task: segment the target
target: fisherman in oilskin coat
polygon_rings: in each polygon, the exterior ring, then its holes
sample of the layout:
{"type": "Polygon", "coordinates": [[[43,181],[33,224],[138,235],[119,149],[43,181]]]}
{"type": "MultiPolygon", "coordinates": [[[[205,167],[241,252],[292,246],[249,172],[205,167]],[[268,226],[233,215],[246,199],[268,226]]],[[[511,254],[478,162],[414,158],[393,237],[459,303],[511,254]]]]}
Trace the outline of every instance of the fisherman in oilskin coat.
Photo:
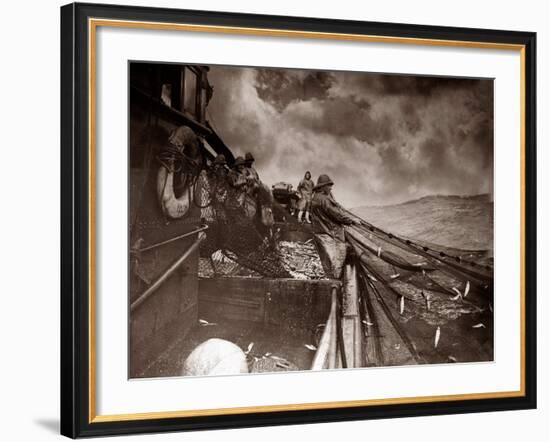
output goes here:
{"type": "Polygon", "coordinates": [[[333,238],[337,239],[343,242],[345,241],[344,226],[357,224],[357,221],[346,214],[346,212],[334,198],[331,191],[334,184],[328,175],[323,174],[318,177],[317,185],[313,188],[314,194],[313,194],[311,211],[312,211],[313,222],[316,233],[327,233],[333,238]]]}
{"type": "Polygon", "coordinates": [[[255,159],[251,152],[247,152],[244,158],[245,162],[244,167],[245,165],[244,172],[247,177],[247,180],[252,181],[256,183],[260,182],[259,176],[257,171],[256,170],[253,166],[255,159]]]}
{"type": "Polygon", "coordinates": [[[210,199],[218,221],[226,220],[225,205],[228,195],[227,183],[228,173],[226,168],[227,162],[225,156],[222,154],[217,155],[212,164],[207,176],[209,181],[210,195],[210,199]]]}
{"type": "Polygon", "coordinates": [[[235,160],[232,168],[227,176],[227,180],[231,190],[229,197],[229,206],[234,209],[243,207],[246,194],[246,183],[247,185],[246,176],[244,171],[245,165],[245,161],[243,157],[239,156],[235,160]]]}
{"type": "Polygon", "coordinates": [[[311,178],[311,173],[307,170],[304,177],[300,182],[297,189],[300,196],[297,206],[298,210],[298,222],[303,222],[302,217],[305,213],[305,222],[311,224],[310,216],[312,195],[313,193],[314,183],[311,178]]]}

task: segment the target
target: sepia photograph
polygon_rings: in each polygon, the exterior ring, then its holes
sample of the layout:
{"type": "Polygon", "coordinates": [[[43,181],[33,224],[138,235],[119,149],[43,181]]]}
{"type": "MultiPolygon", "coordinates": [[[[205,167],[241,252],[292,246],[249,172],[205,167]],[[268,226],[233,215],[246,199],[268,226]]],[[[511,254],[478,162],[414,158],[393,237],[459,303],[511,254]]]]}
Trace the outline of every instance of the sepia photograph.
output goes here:
{"type": "Polygon", "coordinates": [[[358,369],[425,364],[485,363],[494,361],[493,217],[494,143],[494,81],[490,78],[463,78],[363,72],[163,63],[132,61],[128,63],[129,112],[128,239],[129,378],[235,375],[333,369],[358,369]]]}

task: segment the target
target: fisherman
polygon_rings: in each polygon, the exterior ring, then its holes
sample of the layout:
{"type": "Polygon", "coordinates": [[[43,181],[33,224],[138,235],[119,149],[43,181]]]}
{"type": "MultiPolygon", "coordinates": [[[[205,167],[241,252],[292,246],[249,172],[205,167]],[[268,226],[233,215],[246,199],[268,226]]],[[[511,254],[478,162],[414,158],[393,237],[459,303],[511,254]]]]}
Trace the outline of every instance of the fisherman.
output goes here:
{"type": "Polygon", "coordinates": [[[227,198],[227,187],[226,185],[228,172],[226,166],[227,162],[225,156],[222,154],[217,155],[212,164],[210,176],[210,186],[212,194],[211,197],[216,210],[220,216],[223,211],[223,207],[227,198]]]}
{"type": "Polygon", "coordinates": [[[249,152],[247,152],[244,157],[245,163],[245,174],[247,175],[247,179],[252,180],[258,182],[260,181],[259,176],[257,172],[254,167],[252,167],[253,164],[255,160],[254,156],[249,152]]]}
{"type": "Polygon", "coordinates": [[[251,153],[247,152],[244,158],[245,163],[244,168],[244,173],[247,182],[246,187],[246,192],[252,199],[256,198],[257,191],[261,184],[261,182],[258,173],[252,165],[254,163],[255,159],[251,153]]]}
{"type": "Polygon", "coordinates": [[[303,222],[302,217],[305,212],[305,222],[311,224],[310,215],[312,197],[313,193],[314,183],[311,177],[311,173],[307,170],[304,177],[300,182],[297,189],[300,197],[297,204],[298,214],[298,222],[303,222]]]}
{"type": "Polygon", "coordinates": [[[311,206],[311,210],[313,217],[313,223],[317,232],[321,233],[325,233],[329,235],[333,238],[345,242],[344,226],[349,225],[355,225],[360,223],[347,215],[345,210],[334,198],[331,191],[334,183],[327,174],[323,174],[319,176],[317,183],[313,188],[313,196],[311,206]]]}
{"type": "Polygon", "coordinates": [[[255,160],[254,156],[250,152],[246,152],[244,159],[245,163],[244,168],[244,174],[246,178],[245,194],[244,206],[246,213],[249,218],[253,218],[256,214],[261,203],[259,200],[259,193],[263,186],[258,174],[254,167],[252,166],[255,160]]]}
{"type": "Polygon", "coordinates": [[[213,162],[212,161],[211,172],[213,177],[225,179],[227,176],[227,171],[226,166],[227,162],[225,156],[222,154],[218,154],[215,158],[213,162]]]}
{"type": "Polygon", "coordinates": [[[232,169],[228,172],[227,181],[231,189],[229,197],[229,203],[232,208],[241,208],[243,207],[246,194],[246,189],[247,181],[245,171],[245,161],[242,156],[238,156],[235,160],[232,169]]]}
{"type": "Polygon", "coordinates": [[[230,184],[236,187],[241,187],[246,184],[245,173],[244,168],[245,170],[245,159],[241,156],[236,157],[228,175],[228,177],[230,184]]]}
{"type": "Polygon", "coordinates": [[[201,210],[201,218],[207,222],[211,222],[222,221],[226,219],[225,212],[225,204],[228,194],[226,160],[224,154],[218,154],[211,163],[209,167],[202,170],[196,185],[199,190],[198,196],[195,192],[195,204],[199,206],[201,210]]]}

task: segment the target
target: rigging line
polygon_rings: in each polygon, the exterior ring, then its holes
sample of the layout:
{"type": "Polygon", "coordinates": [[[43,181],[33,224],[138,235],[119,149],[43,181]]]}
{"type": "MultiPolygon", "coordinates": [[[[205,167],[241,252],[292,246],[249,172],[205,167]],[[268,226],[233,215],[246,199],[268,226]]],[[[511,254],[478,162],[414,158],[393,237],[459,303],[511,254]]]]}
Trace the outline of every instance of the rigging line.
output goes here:
{"type": "MultiPolygon", "coordinates": [[[[426,271],[423,271],[424,279],[429,282],[424,285],[430,285],[429,290],[435,291],[439,291],[443,293],[450,294],[454,295],[453,291],[444,287],[436,281],[429,276],[426,271]]],[[[420,287],[413,281],[406,281],[407,283],[412,285],[423,290],[424,286],[420,287]]],[[[420,270],[426,270],[420,267],[414,266],[412,271],[416,273],[420,270]]],[[[358,248],[364,245],[366,246],[368,245],[364,244],[357,239],[356,240],[358,245],[357,248],[358,248]]],[[[391,265],[395,273],[397,273],[396,269],[390,261],[386,261],[391,265]]],[[[374,249],[366,248],[373,255],[375,255],[374,249]]],[[[402,267],[406,271],[410,270],[409,269],[402,267]]],[[[382,255],[380,258],[383,259],[382,255]]]]}
{"type": "MultiPolygon", "coordinates": [[[[480,281],[480,285],[484,285],[485,282],[492,279],[492,277],[475,272],[460,265],[446,261],[439,256],[435,256],[423,247],[416,244],[409,240],[404,240],[392,234],[386,232],[366,222],[364,222],[368,227],[370,232],[374,233],[377,237],[405,250],[413,251],[414,253],[430,259],[432,263],[435,260],[464,274],[471,278],[474,278],[480,281]],[[388,238],[384,238],[383,236],[388,236],[388,238]]],[[[460,277],[465,279],[465,275],[460,277]]]]}
{"type": "Polygon", "coordinates": [[[402,269],[414,272],[419,272],[423,270],[434,270],[434,269],[421,266],[416,266],[405,260],[396,255],[394,258],[390,252],[382,251],[380,247],[376,250],[367,244],[363,235],[362,235],[355,230],[360,230],[353,227],[346,227],[345,231],[350,240],[351,238],[362,247],[378,257],[382,260],[393,266],[396,266],[402,269]]]}
{"type": "Polygon", "coordinates": [[[404,236],[399,239],[406,242],[408,241],[411,243],[421,247],[428,247],[431,252],[439,254],[439,256],[457,260],[458,259],[463,263],[480,268],[483,270],[494,270],[490,265],[484,265],[477,262],[468,260],[463,258],[460,254],[460,252],[479,255],[488,253],[486,249],[458,249],[455,247],[446,247],[439,244],[436,244],[423,240],[419,242],[414,241],[411,237],[404,236]],[[445,249],[451,249],[457,251],[458,255],[445,252],[445,249]]]}
{"type": "MultiPolygon", "coordinates": [[[[483,274],[467,268],[465,266],[448,261],[446,258],[453,259],[452,255],[443,256],[435,251],[430,250],[426,252],[435,258],[445,263],[445,264],[458,269],[464,273],[470,275],[474,278],[492,279],[492,277],[488,275],[483,274]],[[439,255],[439,257],[433,256],[434,253],[439,255]]],[[[468,261],[462,260],[460,262],[470,264],[472,263],[468,261]]],[[[453,260],[458,261],[457,256],[453,260]]],[[[415,246],[418,247],[420,246],[415,246]]]]}
{"type": "Polygon", "coordinates": [[[485,288],[487,282],[484,279],[480,280],[464,273],[459,268],[457,269],[438,258],[431,255],[421,250],[415,248],[406,243],[398,242],[392,242],[392,239],[381,238],[381,235],[386,235],[383,231],[373,226],[371,227],[375,230],[368,230],[370,231],[380,238],[392,243],[395,246],[407,251],[413,251],[415,254],[420,255],[426,258],[438,269],[454,277],[465,281],[469,280],[477,285],[478,287],[485,288]],[[440,264],[437,263],[438,260],[440,264]]]}
{"type": "Polygon", "coordinates": [[[454,263],[445,260],[439,257],[432,255],[431,253],[420,250],[418,246],[411,245],[410,247],[417,250],[419,254],[421,254],[425,257],[433,261],[434,260],[438,261],[444,266],[448,268],[449,272],[456,272],[455,276],[459,277],[467,282],[469,280],[476,283],[479,286],[483,288],[493,279],[492,277],[475,272],[472,271],[454,263]],[[456,273],[463,275],[461,276],[457,275],[456,273]]]}
{"type": "MultiPolygon", "coordinates": [[[[440,247],[444,248],[444,246],[423,245],[409,239],[397,238],[401,241],[407,243],[407,242],[416,247],[422,248],[425,251],[430,253],[435,254],[444,259],[451,259],[463,265],[463,267],[468,266],[478,268],[480,272],[487,271],[491,271],[494,269],[488,265],[483,265],[476,262],[468,260],[459,255],[450,254],[439,248],[440,247]]],[[[466,250],[462,251],[466,253],[470,251],[466,250]]],[[[468,270],[473,271],[472,268],[468,270]]]]}
{"type": "MultiPolygon", "coordinates": [[[[413,245],[414,247],[421,248],[423,252],[427,252],[431,248],[422,246],[410,240],[406,240],[389,232],[387,232],[375,226],[358,216],[346,209],[342,208],[347,214],[356,219],[360,221],[362,225],[367,227],[370,233],[378,233],[378,237],[389,242],[387,238],[380,237],[380,234],[387,236],[390,240],[394,239],[409,246],[413,245]]],[[[465,260],[460,257],[447,254],[444,254],[444,256],[472,265],[480,266],[477,263],[470,261],[465,260]]],[[[463,270],[465,271],[472,272],[468,268],[463,270]]],[[[437,252],[436,250],[432,250],[435,252],[440,254],[442,252],[437,252]]],[[[433,257],[436,259],[441,260],[439,257],[433,257]]],[[[459,268],[461,266],[454,265],[459,268]]],[[[485,277],[485,275],[479,275],[485,277]]]]}
{"type": "Polygon", "coordinates": [[[364,236],[372,237],[373,235],[378,239],[385,243],[398,248],[405,250],[409,254],[417,257],[420,255],[415,251],[411,251],[410,248],[405,248],[405,245],[398,242],[396,245],[395,241],[398,239],[394,236],[390,236],[379,229],[373,226],[367,227],[368,225],[366,222],[362,221],[360,225],[353,226],[364,236]]]}
{"type": "Polygon", "coordinates": [[[405,240],[396,236],[396,240],[407,245],[411,248],[417,250],[418,253],[426,254],[439,261],[457,269],[477,279],[492,279],[492,276],[482,273],[485,269],[480,265],[472,261],[465,260],[459,256],[454,256],[441,251],[436,250],[432,248],[418,244],[410,240],[405,240]],[[470,268],[467,268],[467,265],[478,268],[482,271],[481,273],[470,268]],[[456,261],[457,262],[450,262],[449,259],[456,261]]]}

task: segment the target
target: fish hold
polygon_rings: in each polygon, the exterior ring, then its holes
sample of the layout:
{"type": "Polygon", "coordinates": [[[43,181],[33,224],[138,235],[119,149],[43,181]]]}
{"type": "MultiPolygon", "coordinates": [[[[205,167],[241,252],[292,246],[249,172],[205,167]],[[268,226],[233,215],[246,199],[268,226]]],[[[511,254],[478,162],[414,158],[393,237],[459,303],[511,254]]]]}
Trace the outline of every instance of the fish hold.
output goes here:
{"type": "Polygon", "coordinates": [[[248,367],[245,353],[236,345],[231,342],[222,339],[212,338],[198,345],[184,361],[182,375],[187,376],[226,375],[248,373],[248,367]]]}

